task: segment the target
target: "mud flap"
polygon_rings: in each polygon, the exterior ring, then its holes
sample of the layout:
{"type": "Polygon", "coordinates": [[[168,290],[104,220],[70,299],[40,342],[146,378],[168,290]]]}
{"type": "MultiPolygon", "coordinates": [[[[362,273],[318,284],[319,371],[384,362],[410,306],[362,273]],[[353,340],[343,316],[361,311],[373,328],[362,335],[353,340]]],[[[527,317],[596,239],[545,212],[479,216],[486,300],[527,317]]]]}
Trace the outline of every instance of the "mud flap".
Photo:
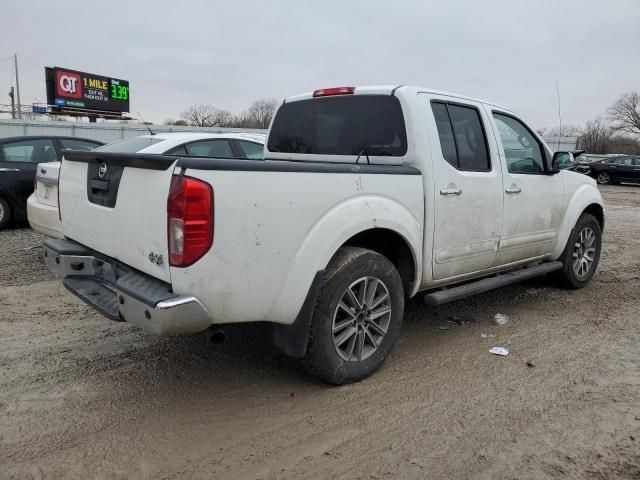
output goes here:
{"type": "Polygon", "coordinates": [[[275,346],[283,353],[288,356],[296,358],[300,358],[305,355],[309,338],[311,322],[319,291],[321,286],[325,271],[321,270],[316,273],[302,307],[292,325],[273,324],[273,341],[275,346]]]}

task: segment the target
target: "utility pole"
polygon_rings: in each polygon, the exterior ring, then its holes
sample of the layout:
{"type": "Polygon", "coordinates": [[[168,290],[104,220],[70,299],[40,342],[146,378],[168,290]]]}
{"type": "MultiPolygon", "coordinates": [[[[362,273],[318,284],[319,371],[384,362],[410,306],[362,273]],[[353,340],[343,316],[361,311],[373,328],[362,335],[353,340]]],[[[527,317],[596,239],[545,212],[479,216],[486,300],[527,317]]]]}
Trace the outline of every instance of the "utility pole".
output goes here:
{"type": "Polygon", "coordinates": [[[12,119],[15,119],[16,117],[15,105],[14,94],[14,88],[12,85],[10,88],[9,95],[11,99],[11,111],[12,119]]]}
{"type": "Polygon", "coordinates": [[[18,62],[17,58],[17,54],[14,54],[15,69],[16,85],[17,107],[17,111],[18,119],[22,119],[21,108],[20,96],[19,87],[18,62]]]}

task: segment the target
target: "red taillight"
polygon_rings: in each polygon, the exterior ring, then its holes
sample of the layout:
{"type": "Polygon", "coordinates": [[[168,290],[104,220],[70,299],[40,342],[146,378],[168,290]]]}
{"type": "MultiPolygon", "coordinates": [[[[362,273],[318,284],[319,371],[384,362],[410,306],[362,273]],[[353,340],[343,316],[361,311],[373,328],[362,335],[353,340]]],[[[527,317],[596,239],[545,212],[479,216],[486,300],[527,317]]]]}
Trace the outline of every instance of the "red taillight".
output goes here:
{"type": "Polygon", "coordinates": [[[209,184],[200,180],[175,174],[172,178],[167,204],[167,211],[169,254],[170,266],[185,267],[193,264],[205,254],[212,246],[214,226],[213,207],[213,190],[209,184]]]}
{"type": "Polygon", "coordinates": [[[317,90],[313,91],[313,97],[333,96],[336,95],[353,94],[356,87],[335,87],[333,88],[329,88],[317,90]]]}

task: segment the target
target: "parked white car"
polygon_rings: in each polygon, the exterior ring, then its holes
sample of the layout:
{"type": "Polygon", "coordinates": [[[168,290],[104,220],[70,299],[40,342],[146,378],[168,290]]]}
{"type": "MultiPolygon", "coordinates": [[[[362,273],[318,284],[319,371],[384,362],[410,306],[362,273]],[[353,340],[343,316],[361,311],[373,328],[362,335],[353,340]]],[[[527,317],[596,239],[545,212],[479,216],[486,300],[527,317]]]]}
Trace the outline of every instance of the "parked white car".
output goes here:
{"type": "MultiPolygon", "coordinates": [[[[168,132],[131,138],[109,144],[98,148],[99,151],[125,153],[148,153],[178,155],[182,157],[219,157],[253,159],[263,159],[263,147],[266,135],[258,133],[232,133],[218,134],[194,132],[168,132]]],[[[62,225],[58,210],[58,178],[60,162],[56,161],[37,165],[36,188],[27,201],[27,214],[30,225],[35,230],[55,238],[62,238],[62,225]]]]}
{"type": "Polygon", "coordinates": [[[437,305],[539,275],[554,274],[566,287],[581,288],[590,280],[598,265],[604,221],[604,203],[593,179],[555,166],[553,154],[531,127],[511,110],[490,103],[413,86],[328,88],[287,99],[278,109],[270,128],[263,161],[120,154],[103,151],[75,152],[65,157],[59,182],[64,240],[47,240],[43,251],[48,268],[64,278],[64,286],[111,319],[127,321],[159,335],[201,331],[228,323],[271,322],[274,343],[290,356],[303,357],[312,372],[336,384],[358,381],[375,371],[389,354],[400,333],[405,299],[421,293],[428,305],[437,305]]]}

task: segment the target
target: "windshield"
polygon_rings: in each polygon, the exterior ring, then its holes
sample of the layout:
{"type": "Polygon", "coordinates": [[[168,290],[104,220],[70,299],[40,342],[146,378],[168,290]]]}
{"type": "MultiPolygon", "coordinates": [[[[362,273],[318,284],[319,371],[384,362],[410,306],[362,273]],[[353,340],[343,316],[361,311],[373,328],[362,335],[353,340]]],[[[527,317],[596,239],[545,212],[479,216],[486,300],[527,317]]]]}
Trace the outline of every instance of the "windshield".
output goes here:
{"type": "Polygon", "coordinates": [[[343,95],[290,102],[280,107],[273,122],[268,141],[268,150],[272,152],[303,154],[342,155],[403,156],[407,151],[407,142],[404,119],[398,98],[388,95],[343,95]]]}

